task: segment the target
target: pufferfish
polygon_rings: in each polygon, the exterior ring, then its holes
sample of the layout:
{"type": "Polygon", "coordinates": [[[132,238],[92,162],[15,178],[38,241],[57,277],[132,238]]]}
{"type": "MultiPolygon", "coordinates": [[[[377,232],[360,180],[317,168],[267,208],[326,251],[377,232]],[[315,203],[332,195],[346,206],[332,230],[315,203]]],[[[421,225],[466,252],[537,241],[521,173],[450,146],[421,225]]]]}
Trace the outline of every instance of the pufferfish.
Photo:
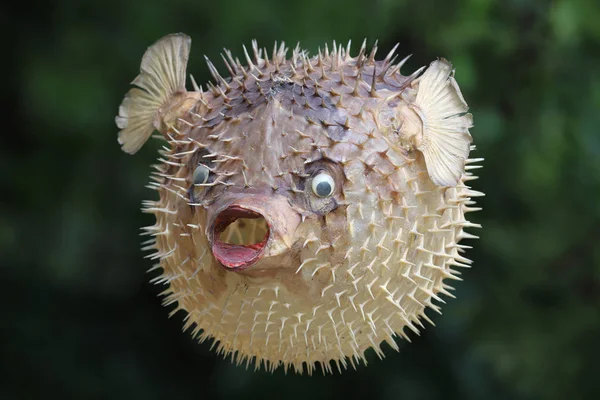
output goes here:
{"type": "Polygon", "coordinates": [[[165,141],[149,187],[158,191],[158,200],[144,203],[144,210],[155,215],[156,222],[142,232],[152,238],[143,244],[162,273],[153,281],[166,285],[164,304],[185,312],[184,328],[201,341],[211,339],[216,350],[236,363],[311,374],[318,364],[324,373],[366,362],[365,352],[371,348],[382,358],[384,342],[398,351],[397,337],[408,339],[407,330],[418,333],[426,321],[433,324],[425,312],[427,308],[440,312],[441,295],[454,297],[446,280],[460,279],[455,268],[470,266],[471,261],[462,255],[467,247],[459,241],[477,237],[464,230],[480,226],[466,220],[465,214],[478,210],[471,198],[483,195],[467,186],[480,159],[470,159],[472,119],[449,62],[441,58],[405,77],[399,72],[406,59],[395,64],[395,48],[382,60],[375,60],[377,46],[367,52],[364,42],[357,56],[351,57],[349,46],[327,46],[314,57],[298,46],[288,59],[285,44],[275,45],[271,55],[254,41],[250,55],[244,46],[246,66],[225,49],[223,59],[230,76],[225,79],[210,60],[206,60],[214,79],[204,91],[191,77],[194,91],[185,90],[186,68],[192,40],[182,33],[165,36],[146,50],[139,73],[117,112],[118,140],[125,152],[135,154],[157,129],[165,141]]]}

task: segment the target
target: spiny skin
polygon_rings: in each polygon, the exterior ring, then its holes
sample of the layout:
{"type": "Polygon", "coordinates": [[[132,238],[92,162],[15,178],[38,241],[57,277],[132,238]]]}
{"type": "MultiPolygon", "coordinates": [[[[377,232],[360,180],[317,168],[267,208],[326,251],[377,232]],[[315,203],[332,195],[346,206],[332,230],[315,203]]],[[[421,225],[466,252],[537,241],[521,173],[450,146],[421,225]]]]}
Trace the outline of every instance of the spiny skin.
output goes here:
{"type": "MultiPolygon", "coordinates": [[[[297,48],[289,60],[283,43],[269,57],[254,44],[254,57],[247,56],[247,67],[227,53],[224,59],[231,76],[224,80],[211,63],[207,64],[216,80],[207,90],[182,93],[191,106],[161,110],[161,130],[168,140],[150,186],[158,191],[160,200],[145,202],[145,211],[156,215],[156,224],[144,229],[153,238],[144,244],[163,273],[153,281],[167,285],[165,303],[187,312],[185,327],[202,341],[212,337],[217,351],[237,362],[273,370],[280,366],[311,374],[317,362],[330,373],[333,361],[340,370],[364,361],[364,352],[371,347],[382,357],[381,345],[384,341],[397,351],[396,334],[406,339],[405,327],[417,333],[425,320],[431,322],[424,312],[427,307],[439,312],[440,294],[453,297],[445,280],[459,279],[455,267],[467,267],[471,262],[460,254],[469,246],[457,244],[464,238],[476,238],[463,229],[478,226],[467,221],[464,214],[474,210],[472,197],[483,195],[467,187],[466,182],[477,178],[465,171],[455,186],[438,186],[431,181],[423,154],[402,142],[398,107],[415,101],[419,72],[404,77],[389,56],[376,62],[375,49],[367,55],[364,44],[356,58],[340,46],[311,58],[297,48]],[[262,213],[270,227],[270,238],[263,255],[256,263],[240,272],[225,269],[210,251],[215,217],[233,203],[262,213]],[[318,198],[310,189],[311,178],[320,170],[327,171],[335,180],[335,193],[329,198],[318,198]],[[200,161],[212,170],[209,184],[194,188],[192,174],[200,161]]],[[[468,159],[466,169],[474,168],[473,161],[468,159]]]]}

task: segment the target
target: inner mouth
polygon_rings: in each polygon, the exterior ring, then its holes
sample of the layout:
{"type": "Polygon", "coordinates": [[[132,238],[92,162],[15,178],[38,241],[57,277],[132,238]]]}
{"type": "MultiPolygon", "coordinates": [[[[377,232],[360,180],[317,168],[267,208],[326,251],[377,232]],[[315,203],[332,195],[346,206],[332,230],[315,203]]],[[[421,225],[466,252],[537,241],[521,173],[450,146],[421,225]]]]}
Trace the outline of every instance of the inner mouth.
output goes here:
{"type": "Polygon", "coordinates": [[[212,251],[216,259],[225,267],[229,269],[241,270],[247,268],[259,259],[262,255],[269,238],[269,227],[265,219],[260,213],[238,206],[230,206],[219,214],[214,222],[212,251]]]}

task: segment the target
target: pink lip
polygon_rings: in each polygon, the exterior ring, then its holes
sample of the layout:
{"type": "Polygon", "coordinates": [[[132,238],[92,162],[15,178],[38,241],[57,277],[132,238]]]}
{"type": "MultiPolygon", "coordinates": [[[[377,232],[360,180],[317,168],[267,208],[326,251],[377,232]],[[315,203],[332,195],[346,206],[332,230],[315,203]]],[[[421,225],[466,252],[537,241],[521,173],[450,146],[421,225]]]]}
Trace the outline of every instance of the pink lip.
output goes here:
{"type": "Polygon", "coordinates": [[[246,269],[259,260],[263,254],[264,250],[269,238],[269,231],[268,229],[263,240],[257,243],[249,245],[237,245],[224,242],[220,239],[220,235],[228,226],[239,218],[265,218],[259,213],[236,205],[231,206],[219,213],[213,225],[213,236],[212,251],[217,261],[223,265],[226,269],[238,271],[246,269]]]}

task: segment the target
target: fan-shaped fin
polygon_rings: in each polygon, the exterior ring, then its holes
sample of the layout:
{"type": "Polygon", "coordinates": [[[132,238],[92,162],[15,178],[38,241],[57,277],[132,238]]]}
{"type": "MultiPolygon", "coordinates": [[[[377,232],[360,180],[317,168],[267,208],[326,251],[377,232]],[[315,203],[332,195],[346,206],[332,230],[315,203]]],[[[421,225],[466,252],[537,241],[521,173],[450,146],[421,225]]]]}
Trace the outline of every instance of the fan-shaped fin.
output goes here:
{"type": "Polygon", "coordinates": [[[435,184],[441,186],[456,186],[464,171],[465,163],[468,157],[472,140],[469,130],[472,126],[472,115],[467,113],[468,107],[454,78],[454,72],[450,63],[444,58],[433,62],[418,80],[418,89],[414,104],[423,123],[422,138],[415,146],[424,156],[428,174],[435,184]]]}
{"type": "Polygon", "coordinates": [[[114,119],[119,129],[118,139],[123,151],[133,154],[139,150],[159,124],[156,118],[159,110],[168,103],[171,98],[178,93],[185,92],[185,80],[187,63],[190,51],[191,39],[183,34],[172,34],[162,38],[147,49],[141,61],[140,73],[131,83],[137,87],[130,89],[124,98],[120,106],[118,116],[114,119]]]}

